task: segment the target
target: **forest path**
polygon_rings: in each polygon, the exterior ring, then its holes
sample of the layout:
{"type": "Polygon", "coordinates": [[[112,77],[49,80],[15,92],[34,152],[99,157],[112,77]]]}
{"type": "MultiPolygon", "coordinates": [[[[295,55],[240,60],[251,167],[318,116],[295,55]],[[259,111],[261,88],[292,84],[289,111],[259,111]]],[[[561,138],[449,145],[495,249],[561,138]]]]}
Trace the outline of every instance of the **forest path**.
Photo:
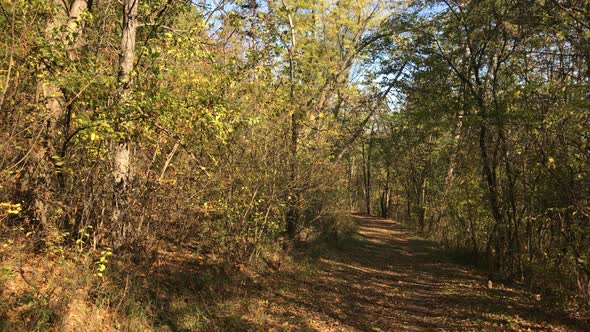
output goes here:
{"type": "Polygon", "coordinates": [[[523,290],[494,284],[490,290],[487,286],[487,277],[474,269],[451,262],[442,253],[435,243],[418,238],[400,223],[380,218],[355,216],[360,226],[359,236],[343,249],[322,256],[313,267],[314,272],[304,275],[293,273],[280,276],[271,287],[263,304],[266,330],[275,331],[439,331],[503,331],[507,330],[528,331],[561,331],[584,330],[575,323],[553,314],[548,314],[533,295],[523,290]]]}

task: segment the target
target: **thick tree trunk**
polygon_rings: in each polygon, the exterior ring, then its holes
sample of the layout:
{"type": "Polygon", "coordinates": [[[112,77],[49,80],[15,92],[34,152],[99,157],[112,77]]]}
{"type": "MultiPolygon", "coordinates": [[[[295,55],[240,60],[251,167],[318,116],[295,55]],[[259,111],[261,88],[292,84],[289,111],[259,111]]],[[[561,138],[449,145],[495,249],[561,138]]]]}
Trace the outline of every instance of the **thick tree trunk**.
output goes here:
{"type": "MultiPolygon", "coordinates": [[[[39,88],[45,109],[47,113],[45,125],[46,129],[45,136],[43,141],[44,149],[43,153],[39,154],[37,163],[39,166],[36,172],[36,186],[34,196],[34,203],[35,216],[41,225],[47,225],[49,204],[52,195],[56,190],[56,183],[55,179],[57,156],[64,158],[58,148],[61,134],[57,124],[65,120],[65,97],[61,87],[52,79],[61,70],[57,68],[51,68],[43,64],[39,71],[45,79],[39,83],[39,88]]],[[[49,45],[55,47],[61,44],[69,49],[69,58],[73,61],[77,43],[84,23],[79,19],[84,11],[88,9],[87,0],[74,0],[69,8],[60,0],[54,0],[52,4],[55,11],[47,24],[45,31],[45,37],[49,45]]]]}
{"type": "Polygon", "coordinates": [[[77,55],[76,51],[79,49],[81,40],[80,36],[80,32],[84,25],[83,15],[88,9],[88,0],[74,0],[70,7],[70,10],[67,25],[67,46],[70,59],[76,59],[77,55]]]}
{"type": "MultiPolygon", "coordinates": [[[[48,41],[52,44],[63,43],[69,51],[69,58],[73,60],[83,25],[81,18],[82,14],[88,9],[88,4],[87,0],[74,0],[69,8],[65,6],[63,1],[59,0],[54,0],[53,4],[57,11],[49,21],[47,27],[45,34],[48,41]],[[62,30],[65,27],[67,28],[64,33],[62,30]]],[[[56,133],[55,126],[64,113],[65,98],[59,86],[54,83],[51,79],[47,79],[42,85],[42,91],[45,101],[45,106],[49,114],[49,119],[48,132],[50,136],[56,133]]],[[[40,70],[48,76],[52,76],[50,68],[45,67],[40,70]]]]}
{"type": "MultiPolygon", "coordinates": [[[[113,155],[113,167],[114,189],[113,200],[112,221],[114,232],[114,242],[115,246],[120,246],[126,241],[130,227],[129,222],[126,218],[125,214],[128,206],[128,195],[131,175],[130,168],[130,156],[129,143],[126,132],[122,128],[122,123],[124,120],[123,112],[119,110],[117,130],[122,136],[115,144],[113,155]]],[[[127,99],[132,91],[136,40],[136,35],[138,24],[137,16],[138,14],[139,0],[123,0],[123,24],[120,53],[118,79],[121,100],[127,99]]]]}

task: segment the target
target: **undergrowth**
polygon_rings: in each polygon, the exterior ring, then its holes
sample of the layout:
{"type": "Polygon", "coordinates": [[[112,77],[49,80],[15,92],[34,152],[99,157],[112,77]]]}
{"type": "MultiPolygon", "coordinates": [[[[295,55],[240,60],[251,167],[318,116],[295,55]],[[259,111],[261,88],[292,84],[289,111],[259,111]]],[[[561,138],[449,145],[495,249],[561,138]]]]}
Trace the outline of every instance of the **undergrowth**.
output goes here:
{"type": "Polygon", "coordinates": [[[50,241],[40,249],[32,234],[20,237],[18,241],[4,242],[0,254],[0,330],[5,331],[238,331],[263,329],[268,319],[267,307],[261,294],[268,287],[269,281],[295,275],[306,278],[314,273],[314,260],[330,251],[347,247],[353,240],[357,228],[355,220],[343,214],[323,218],[311,237],[299,241],[291,253],[286,256],[279,244],[268,244],[257,250],[256,254],[241,261],[227,261],[213,255],[199,255],[187,248],[169,243],[159,243],[157,253],[140,255],[136,252],[114,253],[108,248],[93,249],[85,240],[90,237],[82,234],[55,233],[50,241]]]}

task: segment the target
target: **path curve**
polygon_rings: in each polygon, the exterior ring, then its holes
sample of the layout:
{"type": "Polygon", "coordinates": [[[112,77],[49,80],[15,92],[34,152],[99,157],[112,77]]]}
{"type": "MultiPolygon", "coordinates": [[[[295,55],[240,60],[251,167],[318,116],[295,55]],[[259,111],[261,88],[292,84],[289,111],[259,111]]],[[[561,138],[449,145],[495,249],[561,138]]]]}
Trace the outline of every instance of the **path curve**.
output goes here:
{"type": "Polygon", "coordinates": [[[400,223],[381,218],[354,216],[360,226],[358,239],[344,249],[333,252],[320,258],[315,267],[316,272],[309,275],[282,275],[272,287],[274,292],[267,299],[269,330],[276,331],[290,330],[295,331],[525,331],[568,331],[585,330],[579,322],[565,319],[563,315],[548,314],[539,300],[524,290],[495,284],[489,289],[486,276],[477,270],[451,262],[443,256],[435,243],[418,238],[400,223]]]}

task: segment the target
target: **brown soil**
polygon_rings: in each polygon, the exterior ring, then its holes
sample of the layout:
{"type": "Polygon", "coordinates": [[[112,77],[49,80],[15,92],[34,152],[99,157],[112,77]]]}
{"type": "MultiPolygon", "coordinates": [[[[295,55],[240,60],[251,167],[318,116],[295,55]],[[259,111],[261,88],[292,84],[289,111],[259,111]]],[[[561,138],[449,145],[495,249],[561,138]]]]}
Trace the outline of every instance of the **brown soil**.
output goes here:
{"type": "Polygon", "coordinates": [[[344,249],[331,251],[321,257],[312,266],[314,272],[305,274],[290,272],[277,273],[271,282],[261,291],[259,303],[240,319],[249,322],[247,330],[292,331],[498,331],[512,330],[525,331],[577,331],[590,330],[586,322],[552,312],[550,303],[518,287],[508,287],[495,281],[490,289],[488,279],[483,272],[453,262],[446,258],[435,243],[420,239],[399,223],[385,219],[355,216],[360,225],[360,235],[344,249]]]}

